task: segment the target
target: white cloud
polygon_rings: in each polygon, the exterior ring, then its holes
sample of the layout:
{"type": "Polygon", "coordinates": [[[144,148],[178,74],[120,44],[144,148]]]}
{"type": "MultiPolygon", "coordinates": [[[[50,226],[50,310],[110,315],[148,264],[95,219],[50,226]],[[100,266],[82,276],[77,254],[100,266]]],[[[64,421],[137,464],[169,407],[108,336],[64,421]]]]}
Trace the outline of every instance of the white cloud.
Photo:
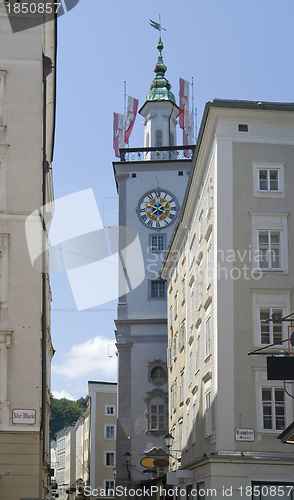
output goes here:
{"type": "Polygon", "coordinates": [[[64,390],[60,391],[52,391],[53,396],[57,399],[65,398],[71,400],[75,400],[75,398],[69,394],[69,393],[64,390]]]}
{"type": "Polygon", "coordinates": [[[67,378],[76,379],[86,375],[98,380],[116,381],[117,360],[116,357],[113,353],[113,346],[114,342],[102,336],[96,336],[98,337],[92,338],[81,344],[74,344],[66,355],[66,359],[63,364],[59,365],[52,364],[52,371],[67,378]],[[112,357],[108,357],[110,353],[112,357]]]}

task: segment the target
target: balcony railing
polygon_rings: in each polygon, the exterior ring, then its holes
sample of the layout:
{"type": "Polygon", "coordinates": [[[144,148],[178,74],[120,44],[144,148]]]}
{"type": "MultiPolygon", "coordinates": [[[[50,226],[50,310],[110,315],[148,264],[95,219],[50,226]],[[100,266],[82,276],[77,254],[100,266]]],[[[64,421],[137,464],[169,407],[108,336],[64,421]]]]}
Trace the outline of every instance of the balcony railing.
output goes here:
{"type": "Polygon", "coordinates": [[[133,161],[145,161],[172,160],[191,160],[194,153],[195,145],[188,145],[186,146],[176,146],[142,148],[124,148],[120,149],[120,159],[122,162],[133,161]]]}

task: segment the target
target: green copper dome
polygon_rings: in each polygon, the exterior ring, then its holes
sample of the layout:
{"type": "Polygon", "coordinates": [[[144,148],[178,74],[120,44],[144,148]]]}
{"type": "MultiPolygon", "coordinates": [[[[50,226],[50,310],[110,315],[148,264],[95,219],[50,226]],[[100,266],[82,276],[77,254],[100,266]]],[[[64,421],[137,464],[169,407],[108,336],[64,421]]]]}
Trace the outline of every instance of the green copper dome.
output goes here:
{"type": "Polygon", "coordinates": [[[154,69],[156,76],[150,86],[150,90],[146,98],[146,101],[157,101],[168,100],[176,104],[175,98],[174,94],[170,91],[171,85],[168,80],[164,77],[167,68],[163,62],[162,54],[163,44],[160,37],[157,46],[159,53],[158,60],[156,65],[154,69]]]}

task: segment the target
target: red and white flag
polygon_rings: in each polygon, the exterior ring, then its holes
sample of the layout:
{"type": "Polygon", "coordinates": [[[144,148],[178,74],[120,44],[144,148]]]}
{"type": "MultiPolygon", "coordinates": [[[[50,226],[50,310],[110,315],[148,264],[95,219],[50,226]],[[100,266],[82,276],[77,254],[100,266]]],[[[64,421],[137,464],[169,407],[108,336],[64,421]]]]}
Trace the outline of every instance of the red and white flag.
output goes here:
{"type": "Polygon", "coordinates": [[[128,144],[129,138],[131,134],[134,124],[137,112],[138,106],[139,101],[136,99],[130,96],[128,96],[127,114],[126,118],[125,133],[125,143],[128,144]]]}
{"type": "Polygon", "coordinates": [[[179,80],[180,91],[179,92],[179,108],[180,106],[179,123],[180,127],[188,132],[189,132],[189,82],[181,78],[179,80]]]}
{"type": "Polygon", "coordinates": [[[115,156],[119,158],[120,158],[119,149],[124,147],[123,128],[124,118],[123,114],[115,113],[113,113],[113,147],[115,152],[115,156]]]}

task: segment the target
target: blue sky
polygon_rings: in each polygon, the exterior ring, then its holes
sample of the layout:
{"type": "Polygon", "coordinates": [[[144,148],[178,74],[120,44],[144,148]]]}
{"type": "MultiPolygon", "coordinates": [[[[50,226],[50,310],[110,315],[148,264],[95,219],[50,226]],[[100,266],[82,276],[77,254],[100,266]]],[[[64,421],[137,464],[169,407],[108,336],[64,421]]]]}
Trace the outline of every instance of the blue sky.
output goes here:
{"type": "MultiPolygon", "coordinates": [[[[112,129],[113,111],[123,113],[124,80],[127,80],[127,93],[139,99],[139,109],[143,104],[154,76],[153,69],[157,60],[158,32],[149,25],[149,19],[158,20],[159,7],[163,25],[167,30],[162,33],[164,61],[168,69],[166,74],[178,103],[179,77],[189,80],[194,76],[194,105],[197,109],[199,128],[205,103],[215,98],[286,102],[294,102],[293,75],[293,29],[294,7],[292,0],[272,1],[207,0],[160,1],[124,0],[116,1],[80,0],[77,6],[59,19],[58,30],[57,97],[57,119],[53,170],[55,199],[86,189],[92,189],[102,218],[108,223],[114,223],[117,204],[112,164],[115,159],[112,147],[112,129]]],[[[116,380],[116,358],[114,352],[114,321],[116,313],[116,301],[83,311],[77,311],[66,274],[51,275],[52,299],[52,336],[55,353],[52,364],[52,392],[58,396],[67,394],[76,399],[87,394],[87,380],[116,380]]],[[[143,118],[138,114],[130,140],[130,147],[143,147],[143,118]]],[[[179,131],[178,144],[182,142],[179,131]]]]}

